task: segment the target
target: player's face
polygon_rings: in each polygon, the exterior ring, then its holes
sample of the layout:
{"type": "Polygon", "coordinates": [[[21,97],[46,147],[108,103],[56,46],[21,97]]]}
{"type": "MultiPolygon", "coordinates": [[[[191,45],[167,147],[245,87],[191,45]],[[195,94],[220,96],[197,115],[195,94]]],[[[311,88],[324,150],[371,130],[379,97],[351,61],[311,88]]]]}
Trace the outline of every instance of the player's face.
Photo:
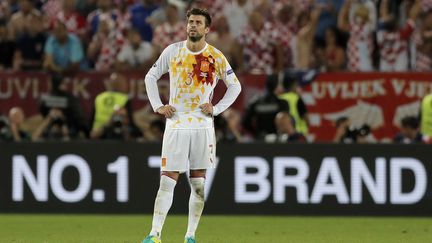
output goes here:
{"type": "Polygon", "coordinates": [[[187,33],[188,37],[191,41],[196,42],[200,40],[209,32],[209,28],[207,27],[206,26],[205,17],[201,15],[192,15],[188,17],[187,29],[187,33]]]}

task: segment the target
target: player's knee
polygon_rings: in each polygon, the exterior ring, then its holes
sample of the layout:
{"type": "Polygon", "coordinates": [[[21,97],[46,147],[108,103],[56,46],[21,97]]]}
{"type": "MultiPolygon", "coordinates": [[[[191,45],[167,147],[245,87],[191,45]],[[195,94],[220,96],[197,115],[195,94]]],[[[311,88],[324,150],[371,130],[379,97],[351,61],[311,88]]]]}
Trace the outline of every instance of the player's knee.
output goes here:
{"type": "Polygon", "coordinates": [[[173,191],[175,187],[177,181],[174,179],[168,176],[162,175],[160,180],[160,184],[159,189],[162,191],[173,191]]]}
{"type": "Polygon", "coordinates": [[[201,199],[205,199],[204,198],[205,178],[201,177],[197,178],[192,178],[188,179],[190,180],[191,189],[192,193],[194,193],[195,196],[201,199]]]}

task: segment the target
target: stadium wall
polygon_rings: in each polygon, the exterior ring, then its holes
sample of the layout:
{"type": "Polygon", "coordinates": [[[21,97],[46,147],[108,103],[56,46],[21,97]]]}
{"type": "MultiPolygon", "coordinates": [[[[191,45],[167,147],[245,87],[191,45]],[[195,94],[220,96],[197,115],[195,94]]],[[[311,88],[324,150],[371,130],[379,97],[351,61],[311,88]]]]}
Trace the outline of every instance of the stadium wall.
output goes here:
{"type": "MultiPolygon", "coordinates": [[[[359,215],[432,216],[432,159],[430,145],[393,145],[389,144],[369,145],[313,144],[219,144],[218,149],[217,169],[210,170],[207,176],[205,214],[331,215],[359,215]]],[[[160,144],[104,142],[86,142],[52,143],[0,143],[0,212],[7,213],[151,213],[159,181],[160,144]]],[[[186,177],[182,176],[176,189],[172,213],[183,214],[187,212],[187,201],[189,197],[189,189],[186,177]]]]}

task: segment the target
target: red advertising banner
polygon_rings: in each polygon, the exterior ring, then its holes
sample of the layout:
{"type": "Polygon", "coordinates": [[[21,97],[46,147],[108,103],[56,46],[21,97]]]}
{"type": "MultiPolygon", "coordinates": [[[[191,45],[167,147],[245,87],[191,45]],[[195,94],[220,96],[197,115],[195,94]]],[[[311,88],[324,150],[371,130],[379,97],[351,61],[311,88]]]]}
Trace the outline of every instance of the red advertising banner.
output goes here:
{"type": "Polygon", "coordinates": [[[349,118],[353,126],[359,127],[365,124],[369,125],[372,130],[372,135],[379,141],[385,141],[391,139],[399,131],[398,127],[402,118],[408,116],[418,116],[419,112],[421,99],[427,94],[432,92],[432,73],[342,73],[332,74],[328,73],[326,74],[320,74],[317,79],[310,85],[304,87],[302,94],[311,116],[310,131],[315,141],[330,141],[333,139],[335,132],[334,122],[339,118],[344,116],[349,118]]]}
{"type": "MultiPolygon", "coordinates": [[[[314,141],[331,141],[335,133],[334,121],[343,116],[350,118],[353,125],[358,127],[367,123],[372,129],[373,136],[379,141],[390,139],[397,133],[400,120],[405,116],[418,115],[421,98],[425,95],[432,92],[432,73],[328,73],[319,75],[310,85],[303,87],[302,95],[310,114],[310,138],[314,141]]],[[[39,114],[38,101],[42,96],[48,93],[50,88],[49,75],[42,73],[28,73],[0,72],[0,114],[7,114],[10,108],[16,106],[23,107],[28,118],[39,114]]],[[[94,99],[98,94],[108,88],[109,73],[89,72],[91,73],[81,73],[72,78],[67,79],[67,85],[69,90],[80,99],[85,113],[89,114],[93,105],[94,99]]],[[[146,114],[150,111],[143,81],[145,72],[125,73],[128,78],[129,94],[133,101],[133,107],[137,113],[146,114]]],[[[242,93],[234,105],[235,109],[243,110],[247,103],[253,96],[261,94],[265,84],[265,76],[245,74],[238,77],[242,84],[242,93]]],[[[167,97],[169,90],[169,84],[167,78],[163,78],[158,82],[163,99],[167,97]]],[[[223,95],[226,86],[220,82],[215,91],[214,102],[217,102],[223,95]]]]}

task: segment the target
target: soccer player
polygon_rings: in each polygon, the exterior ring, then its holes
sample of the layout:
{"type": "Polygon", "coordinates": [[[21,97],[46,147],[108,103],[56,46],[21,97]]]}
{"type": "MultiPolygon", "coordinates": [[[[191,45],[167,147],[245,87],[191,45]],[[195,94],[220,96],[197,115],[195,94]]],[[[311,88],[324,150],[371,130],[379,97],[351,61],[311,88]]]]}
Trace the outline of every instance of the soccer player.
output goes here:
{"type": "Polygon", "coordinates": [[[154,111],[166,117],[166,127],[162,147],[161,174],[159,190],[156,197],[151,231],[148,237],[144,239],[142,243],[160,242],[162,229],[164,222],[173,200],[173,192],[180,173],[190,170],[190,176],[189,180],[191,188],[189,203],[189,211],[188,226],[185,238],[185,243],[195,243],[195,234],[204,206],[204,189],[206,169],[215,167],[215,134],[213,122],[213,117],[221,113],[233,103],[241,91],[241,86],[229,63],[221,52],[214,47],[206,43],[205,37],[209,30],[211,22],[211,18],[207,10],[195,8],[187,11],[187,40],[169,45],[164,50],[145,78],[145,82],[148,96],[154,111]],[[157,81],[165,72],[169,72],[170,80],[170,93],[169,104],[164,105],[160,99],[157,85],[157,81]],[[223,80],[227,86],[227,90],[222,99],[214,106],[211,103],[213,91],[219,79],[223,80]]]}

